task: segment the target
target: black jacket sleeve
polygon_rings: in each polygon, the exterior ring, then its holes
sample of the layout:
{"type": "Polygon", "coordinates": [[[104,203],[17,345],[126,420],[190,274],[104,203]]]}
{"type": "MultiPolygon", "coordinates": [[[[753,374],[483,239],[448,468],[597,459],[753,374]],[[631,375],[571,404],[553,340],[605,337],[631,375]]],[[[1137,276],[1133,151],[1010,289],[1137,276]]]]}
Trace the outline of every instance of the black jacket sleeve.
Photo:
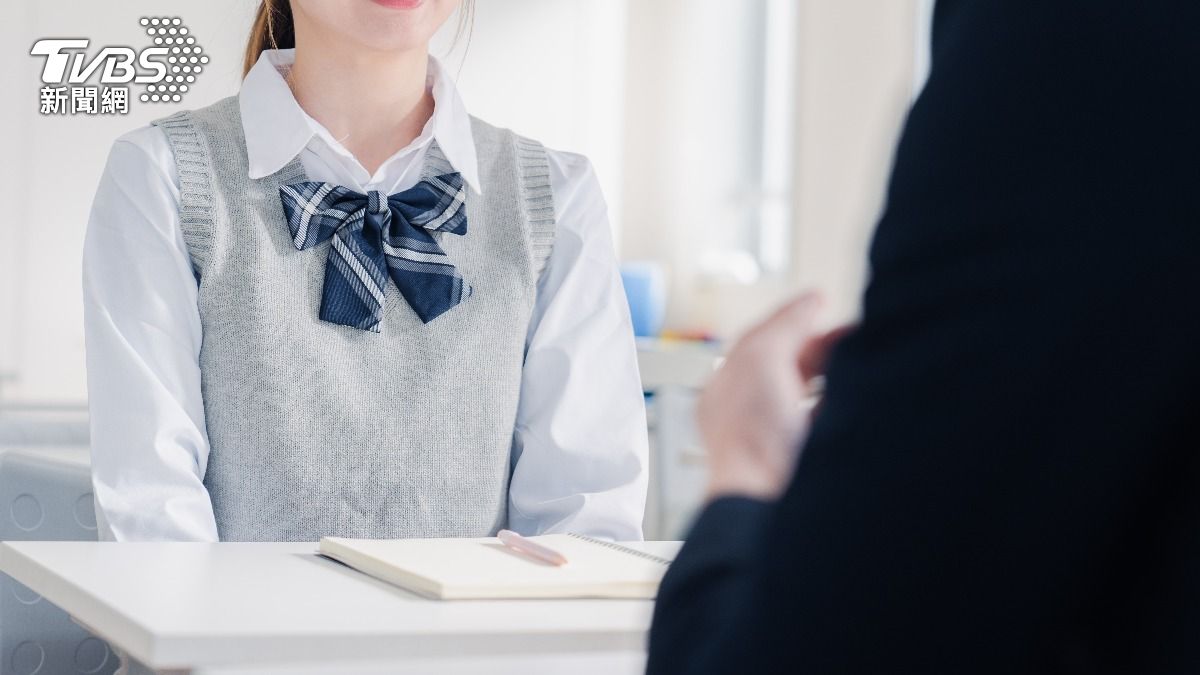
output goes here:
{"type": "Polygon", "coordinates": [[[1200,4],[1188,2],[940,0],[935,19],[933,68],[927,85],[910,114],[896,157],[885,210],[871,249],[872,279],[865,295],[861,327],[838,346],[829,365],[826,395],[788,491],[776,504],[720,499],[704,511],[661,589],[651,636],[649,673],[949,673],[1200,672],[1200,326],[1200,158],[1198,89],[1200,4]]]}

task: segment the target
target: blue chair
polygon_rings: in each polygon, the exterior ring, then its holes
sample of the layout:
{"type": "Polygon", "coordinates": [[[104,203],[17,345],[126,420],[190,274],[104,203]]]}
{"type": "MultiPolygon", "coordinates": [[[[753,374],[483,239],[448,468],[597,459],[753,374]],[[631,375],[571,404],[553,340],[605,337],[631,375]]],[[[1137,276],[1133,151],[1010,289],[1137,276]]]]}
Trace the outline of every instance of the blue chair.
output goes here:
{"type": "MultiPolygon", "coordinates": [[[[95,540],[97,536],[89,466],[86,461],[72,461],[71,454],[87,456],[78,446],[73,449],[0,450],[0,540],[95,540]]],[[[110,675],[118,667],[118,659],[107,644],[72,621],[67,614],[9,576],[0,574],[0,672],[15,675],[60,675],[73,674],[110,675]]]]}

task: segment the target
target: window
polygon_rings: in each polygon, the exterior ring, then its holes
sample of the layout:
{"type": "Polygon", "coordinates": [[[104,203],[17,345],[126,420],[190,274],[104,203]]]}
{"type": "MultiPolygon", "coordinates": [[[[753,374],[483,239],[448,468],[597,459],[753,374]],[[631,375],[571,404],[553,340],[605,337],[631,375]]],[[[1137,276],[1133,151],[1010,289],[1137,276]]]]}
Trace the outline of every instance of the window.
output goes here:
{"type": "Polygon", "coordinates": [[[750,283],[787,272],[790,260],[794,100],[795,28],[795,3],[791,0],[757,0],[735,3],[708,1],[688,4],[691,12],[705,15],[705,23],[690,36],[698,59],[713,61],[696,72],[720,73],[720,81],[710,82],[700,95],[708,102],[697,105],[711,119],[713,128],[698,138],[725,137],[714,141],[709,163],[711,187],[707,192],[713,214],[723,214],[709,223],[710,235],[700,261],[701,276],[740,283],[750,283]],[[713,49],[724,42],[725,49],[713,49]]]}

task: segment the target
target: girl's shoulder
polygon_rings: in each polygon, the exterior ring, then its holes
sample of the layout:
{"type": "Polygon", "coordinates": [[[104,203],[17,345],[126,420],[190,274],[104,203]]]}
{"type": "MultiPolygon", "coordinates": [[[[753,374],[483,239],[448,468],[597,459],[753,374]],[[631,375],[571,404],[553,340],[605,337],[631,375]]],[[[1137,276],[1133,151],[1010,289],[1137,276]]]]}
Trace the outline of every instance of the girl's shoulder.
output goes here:
{"type": "Polygon", "coordinates": [[[593,165],[586,155],[573,152],[546,148],[545,152],[550,167],[552,179],[556,177],[561,185],[571,185],[598,182],[593,165]]]}
{"type": "Polygon", "coordinates": [[[170,137],[173,128],[177,128],[179,124],[198,116],[208,118],[230,118],[236,122],[236,116],[229,114],[236,110],[236,96],[230,96],[203,107],[179,110],[153,120],[149,123],[126,132],[115,139],[110,155],[110,162],[114,158],[119,158],[123,163],[141,165],[145,168],[156,168],[169,175],[176,174],[174,150],[170,137]]]}
{"type": "Polygon", "coordinates": [[[173,151],[171,145],[162,130],[150,123],[124,133],[115,139],[110,149],[105,171],[124,176],[139,174],[155,174],[170,178],[171,182],[177,185],[178,181],[173,151]]]}
{"type": "Polygon", "coordinates": [[[509,128],[497,126],[475,116],[470,115],[472,135],[478,153],[485,156],[495,151],[498,145],[503,146],[515,143],[519,155],[544,157],[553,172],[568,180],[586,180],[593,175],[591,164],[587,157],[578,153],[554,149],[544,145],[540,140],[518,133],[509,128]]]}
{"type": "Polygon", "coordinates": [[[580,192],[600,194],[600,185],[591,161],[583,154],[548,147],[538,140],[490,123],[472,115],[470,119],[473,139],[477,155],[481,163],[503,156],[514,147],[516,158],[523,169],[540,176],[548,175],[555,202],[571,198],[580,192]]]}

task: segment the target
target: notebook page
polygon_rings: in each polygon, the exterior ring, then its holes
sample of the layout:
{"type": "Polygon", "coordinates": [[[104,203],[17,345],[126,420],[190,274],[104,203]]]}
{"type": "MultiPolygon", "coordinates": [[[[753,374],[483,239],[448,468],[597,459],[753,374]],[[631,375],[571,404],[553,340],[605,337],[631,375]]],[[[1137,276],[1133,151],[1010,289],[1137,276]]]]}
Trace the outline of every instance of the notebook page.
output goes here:
{"type": "Polygon", "coordinates": [[[526,593],[541,595],[612,592],[622,595],[639,595],[635,590],[655,587],[667,569],[665,565],[567,535],[544,535],[531,538],[562,553],[570,561],[564,566],[554,566],[508,548],[494,538],[456,539],[363,540],[328,538],[322,541],[322,550],[351,565],[405,586],[407,577],[416,577],[433,583],[420,585],[440,596],[485,596],[526,593]]]}

